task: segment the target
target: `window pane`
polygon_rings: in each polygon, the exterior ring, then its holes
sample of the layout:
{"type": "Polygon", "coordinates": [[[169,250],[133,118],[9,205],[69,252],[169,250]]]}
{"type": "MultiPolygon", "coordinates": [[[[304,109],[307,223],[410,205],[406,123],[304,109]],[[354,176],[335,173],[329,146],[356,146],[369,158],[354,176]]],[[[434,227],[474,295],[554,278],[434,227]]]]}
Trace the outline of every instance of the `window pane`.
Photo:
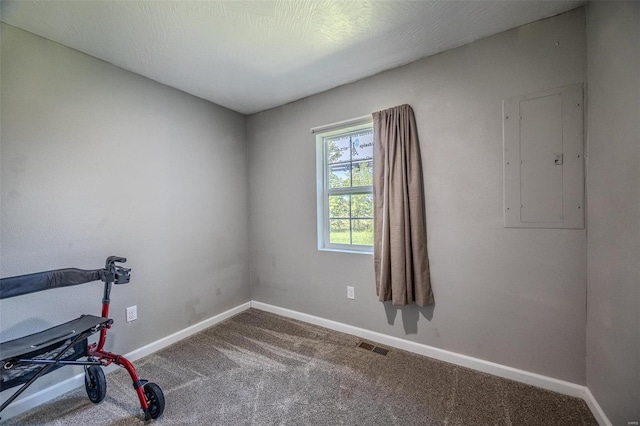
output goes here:
{"type": "Polygon", "coordinates": [[[329,218],[342,218],[346,219],[350,218],[350,208],[349,204],[350,200],[350,195],[329,195],[329,218]]]}
{"type": "Polygon", "coordinates": [[[352,223],[352,244],[358,245],[362,245],[373,246],[373,219],[355,219],[351,221],[352,223]]]}
{"type": "Polygon", "coordinates": [[[352,136],[352,149],[353,161],[360,160],[369,160],[373,158],[373,135],[374,137],[372,130],[367,132],[358,134],[352,136]]]}
{"type": "Polygon", "coordinates": [[[328,178],[329,188],[342,188],[351,186],[351,166],[350,162],[345,164],[336,164],[328,166],[328,178]]]}
{"type": "Polygon", "coordinates": [[[373,194],[355,194],[351,196],[351,217],[356,218],[373,218],[373,194]]]}
{"type": "Polygon", "coordinates": [[[350,227],[350,221],[345,219],[329,219],[329,237],[330,243],[335,244],[351,244],[350,227]]]}
{"type": "Polygon", "coordinates": [[[374,133],[371,125],[355,124],[339,129],[333,129],[317,136],[317,153],[322,160],[323,168],[318,170],[318,178],[323,180],[323,185],[318,188],[318,201],[322,203],[318,218],[318,231],[322,239],[318,246],[330,249],[340,246],[346,249],[352,247],[356,251],[370,252],[373,244],[373,196],[370,191],[373,184],[373,177],[372,173],[373,163],[374,133]]]}
{"type": "Polygon", "coordinates": [[[351,161],[349,149],[350,147],[350,137],[348,136],[339,137],[325,140],[326,148],[326,163],[330,164],[342,162],[349,162],[351,161]]]}
{"type": "Polygon", "coordinates": [[[353,177],[353,186],[369,186],[373,185],[372,160],[367,161],[354,162],[352,171],[353,177]]]}

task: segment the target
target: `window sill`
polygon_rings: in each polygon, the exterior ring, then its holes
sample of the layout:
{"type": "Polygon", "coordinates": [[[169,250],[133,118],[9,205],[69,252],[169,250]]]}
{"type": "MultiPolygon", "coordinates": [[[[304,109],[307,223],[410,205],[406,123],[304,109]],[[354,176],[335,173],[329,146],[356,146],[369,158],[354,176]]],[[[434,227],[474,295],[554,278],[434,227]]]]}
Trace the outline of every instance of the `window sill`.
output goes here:
{"type": "Polygon", "coordinates": [[[351,250],[347,249],[329,248],[318,248],[319,251],[332,252],[347,253],[352,254],[369,255],[373,255],[373,251],[369,251],[351,250]]]}

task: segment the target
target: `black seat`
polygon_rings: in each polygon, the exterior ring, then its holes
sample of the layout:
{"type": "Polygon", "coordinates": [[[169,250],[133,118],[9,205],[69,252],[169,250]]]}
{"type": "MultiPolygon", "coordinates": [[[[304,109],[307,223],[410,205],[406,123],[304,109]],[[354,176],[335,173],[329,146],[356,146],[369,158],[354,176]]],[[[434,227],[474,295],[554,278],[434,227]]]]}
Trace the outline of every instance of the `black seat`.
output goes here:
{"type": "Polygon", "coordinates": [[[113,323],[111,319],[89,315],[84,315],[76,319],[59,325],[40,332],[29,335],[16,339],[0,343],[0,353],[2,357],[2,361],[28,357],[30,353],[37,352],[76,337],[80,334],[86,333],[88,336],[113,323]]]}

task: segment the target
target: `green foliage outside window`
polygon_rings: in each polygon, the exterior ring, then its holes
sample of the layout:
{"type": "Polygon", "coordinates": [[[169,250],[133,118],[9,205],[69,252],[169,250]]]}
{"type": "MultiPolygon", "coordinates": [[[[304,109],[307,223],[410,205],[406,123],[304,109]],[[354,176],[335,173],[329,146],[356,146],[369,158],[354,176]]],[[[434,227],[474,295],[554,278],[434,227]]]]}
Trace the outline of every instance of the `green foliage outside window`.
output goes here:
{"type": "MultiPolygon", "coordinates": [[[[333,139],[326,140],[326,158],[328,178],[328,186],[330,193],[328,199],[329,221],[329,238],[331,244],[364,245],[373,246],[373,195],[371,191],[373,180],[372,160],[370,156],[366,157],[361,152],[368,152],[363,149],[359,152],[352,136],[344,136],[333,139]],[[349,194],[342,193],[331,194],[331,189],[341,189],[344,188],[354,188],[349,194]]],[[[367,148],[371,151],[371,143],[367,148]]]]}

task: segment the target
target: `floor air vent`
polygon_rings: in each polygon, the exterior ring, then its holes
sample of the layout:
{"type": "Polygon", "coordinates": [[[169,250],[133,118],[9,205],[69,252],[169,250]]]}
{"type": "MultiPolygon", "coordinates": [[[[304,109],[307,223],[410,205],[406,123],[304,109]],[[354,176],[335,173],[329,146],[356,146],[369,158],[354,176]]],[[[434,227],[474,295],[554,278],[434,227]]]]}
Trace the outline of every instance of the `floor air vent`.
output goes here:
{"type": "Polygon", "coordinates": [[[372,351],[381,355],[385,356],[388,354],[389,350],[387,349],[376,346],[376,347],[373,348],[372,351]]]}
{"type": "Polygon", "coordinates": [[[357,346],[358,347],[364,349],[368,351],[371,351],[381,355],[386,356],[390,350],[364,342],[360,342],[357,346]]]}
{"type": "Polygon", "coordinates": [[[371,351],[375,348],[375,346],[365,342],[360,342],[358,345],[358,347],[366,350],[371,351]]]}

